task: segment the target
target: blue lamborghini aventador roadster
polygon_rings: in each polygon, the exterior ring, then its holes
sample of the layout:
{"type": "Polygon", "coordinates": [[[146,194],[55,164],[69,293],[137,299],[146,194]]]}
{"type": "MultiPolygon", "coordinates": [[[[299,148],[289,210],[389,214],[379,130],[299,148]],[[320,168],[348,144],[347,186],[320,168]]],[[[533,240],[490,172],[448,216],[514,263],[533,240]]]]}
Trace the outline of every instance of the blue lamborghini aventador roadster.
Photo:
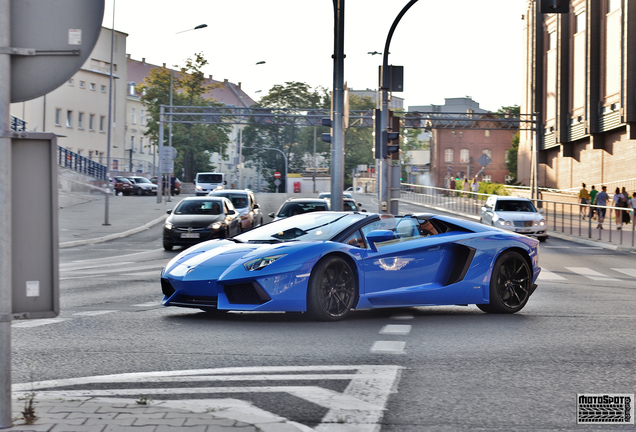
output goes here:
{"type": "Polygon", "coordinates": [[[481,224],[448,217],[426,214],[415,214],[398,217],[378,214],[342,212],[312,212],[276,221],[229,239],[210,240],[183,251],[168,263],[161,274],[163,305],[196,308],[211,312],[222,311],[286,311],[307,312],[312,318],[320,320],[341,320],[355,309],[441,305],[474,304],[487,313],[513,313],[522,309],[535,289],[540,269],[538,262],[538,240],[481,224]]]}

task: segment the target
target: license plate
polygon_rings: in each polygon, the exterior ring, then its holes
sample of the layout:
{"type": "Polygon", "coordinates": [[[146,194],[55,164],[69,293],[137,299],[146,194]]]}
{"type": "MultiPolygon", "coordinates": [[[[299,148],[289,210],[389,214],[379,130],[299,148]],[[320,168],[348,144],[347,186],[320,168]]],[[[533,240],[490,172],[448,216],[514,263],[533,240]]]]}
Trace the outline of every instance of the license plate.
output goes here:
{"type": "Polygon", "coordinates": [[[200,238],[200,233],[181,233],[181,238],[189,238],[193,239],[194,238],[200,238]]]}

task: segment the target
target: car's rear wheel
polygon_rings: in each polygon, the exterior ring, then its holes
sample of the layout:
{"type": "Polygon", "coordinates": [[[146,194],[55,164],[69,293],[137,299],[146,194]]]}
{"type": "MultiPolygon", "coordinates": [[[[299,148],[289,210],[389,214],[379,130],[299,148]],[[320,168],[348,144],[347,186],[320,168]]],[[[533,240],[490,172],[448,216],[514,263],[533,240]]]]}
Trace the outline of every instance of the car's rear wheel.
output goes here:
{"type": "Polygon", "coordinates": [[[143,193],[142,189],[140,188],[139,187],[136,191],[136,194],[139,196],[141,196],[143,193]]]}
{"type": "Polygon", "coordinates": [[[309,315],[314,319],[324,321],[336,321],[346,317],[354,306],[357,294],[357,285],[355,275],[348,263],[340,257],[333,256],[321,260],[313,269],[309,282],[307,298],[309,315]]]}
{"type": "Polygon", "coordinates": [[[163,242],[163,246],[164,250],[169,251],[173,250],[174,245],[166,242],[163,242]]]}
{"type": "Polygon", "coordinates": [[[526,260],[520,253],[513,251],[506,251],[497,260],[493,268],[490,284],[490,304],[477,304],[482,311],[490,313],[514,313],[522,309],[526,304],[531,293],[532,279],[532,273],[529,265],[526,260]]]}

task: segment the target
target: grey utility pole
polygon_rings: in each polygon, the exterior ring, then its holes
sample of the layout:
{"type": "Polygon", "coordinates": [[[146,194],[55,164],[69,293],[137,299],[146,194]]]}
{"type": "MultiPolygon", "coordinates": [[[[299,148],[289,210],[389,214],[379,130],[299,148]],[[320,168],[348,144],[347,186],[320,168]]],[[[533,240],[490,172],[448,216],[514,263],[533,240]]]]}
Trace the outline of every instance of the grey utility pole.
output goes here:
{"type": "Polygon", "coordinates": [[[333,0],[334,12],[334,44],[333,67],[333,83],[332,112],[333,132],[331,146],[331,210],[339,211],[343,211],[344,167],[344,53],[344,26],[345,0],[333,0]]]}
{"type": "Polygon", "coordinates": [[[389,122],[388,94],[390,89],[388,67],[388,57],[391,40],[394,32],[399,22],[408,9],[415,4],[418,0],[411,0],[402,10],[395,19],[388,33],[383,53],[383,58],[381,78],[381,119],[380,117],[381,131],[380,136],[375,137],[376,140],[381,140],[381,154],[376,156],[379,160],[380,169],[379,176],[379,213],[385,213],[398,214],[398,202],[400,185],[399,180],[400,160],[392,161],[391,157],[386,155],[386,151],[388,143],[387,138],[387,129],[391,127],[389,122]],[[397,196],[392,195],[397,191],[397,196]]]}

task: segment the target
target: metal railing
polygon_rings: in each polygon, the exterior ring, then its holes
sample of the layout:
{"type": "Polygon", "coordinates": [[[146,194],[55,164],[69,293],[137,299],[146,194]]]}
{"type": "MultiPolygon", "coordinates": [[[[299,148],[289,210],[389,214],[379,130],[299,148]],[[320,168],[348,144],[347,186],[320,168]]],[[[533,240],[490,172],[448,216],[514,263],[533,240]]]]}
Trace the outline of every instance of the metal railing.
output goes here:
{"type": "MultiPolygon", "coordinates": [[[[636,222],[634,218],[634,209],[545,200],[531,199],[545,219],[548,230],[575,236],[635,247],[636,237],[636,222]],[[599,222],[598,217],[600,209],[605,210],[605,219],[602,226],[599,222]],[[630,216],[630,223],[626,225],[621,223],[624,212],[630,216]],[[590,210],[594,210],[597,220],[590,219],[590,210]],[[618,225],[614,220],[618,212],[618,225]]],[[[449,212],[480,217],[483,204],[487,198],[493,195],[461,190],[455,190],[431,186],[408,184],[401,184],[401,199],[449,212]]]]}
{"type": "Polygon", "coordinates": [[[58,165],[101,180],[106,179],[107,172],[105,166],[94,161],[62,147],[58,146],[58,165]]]}

